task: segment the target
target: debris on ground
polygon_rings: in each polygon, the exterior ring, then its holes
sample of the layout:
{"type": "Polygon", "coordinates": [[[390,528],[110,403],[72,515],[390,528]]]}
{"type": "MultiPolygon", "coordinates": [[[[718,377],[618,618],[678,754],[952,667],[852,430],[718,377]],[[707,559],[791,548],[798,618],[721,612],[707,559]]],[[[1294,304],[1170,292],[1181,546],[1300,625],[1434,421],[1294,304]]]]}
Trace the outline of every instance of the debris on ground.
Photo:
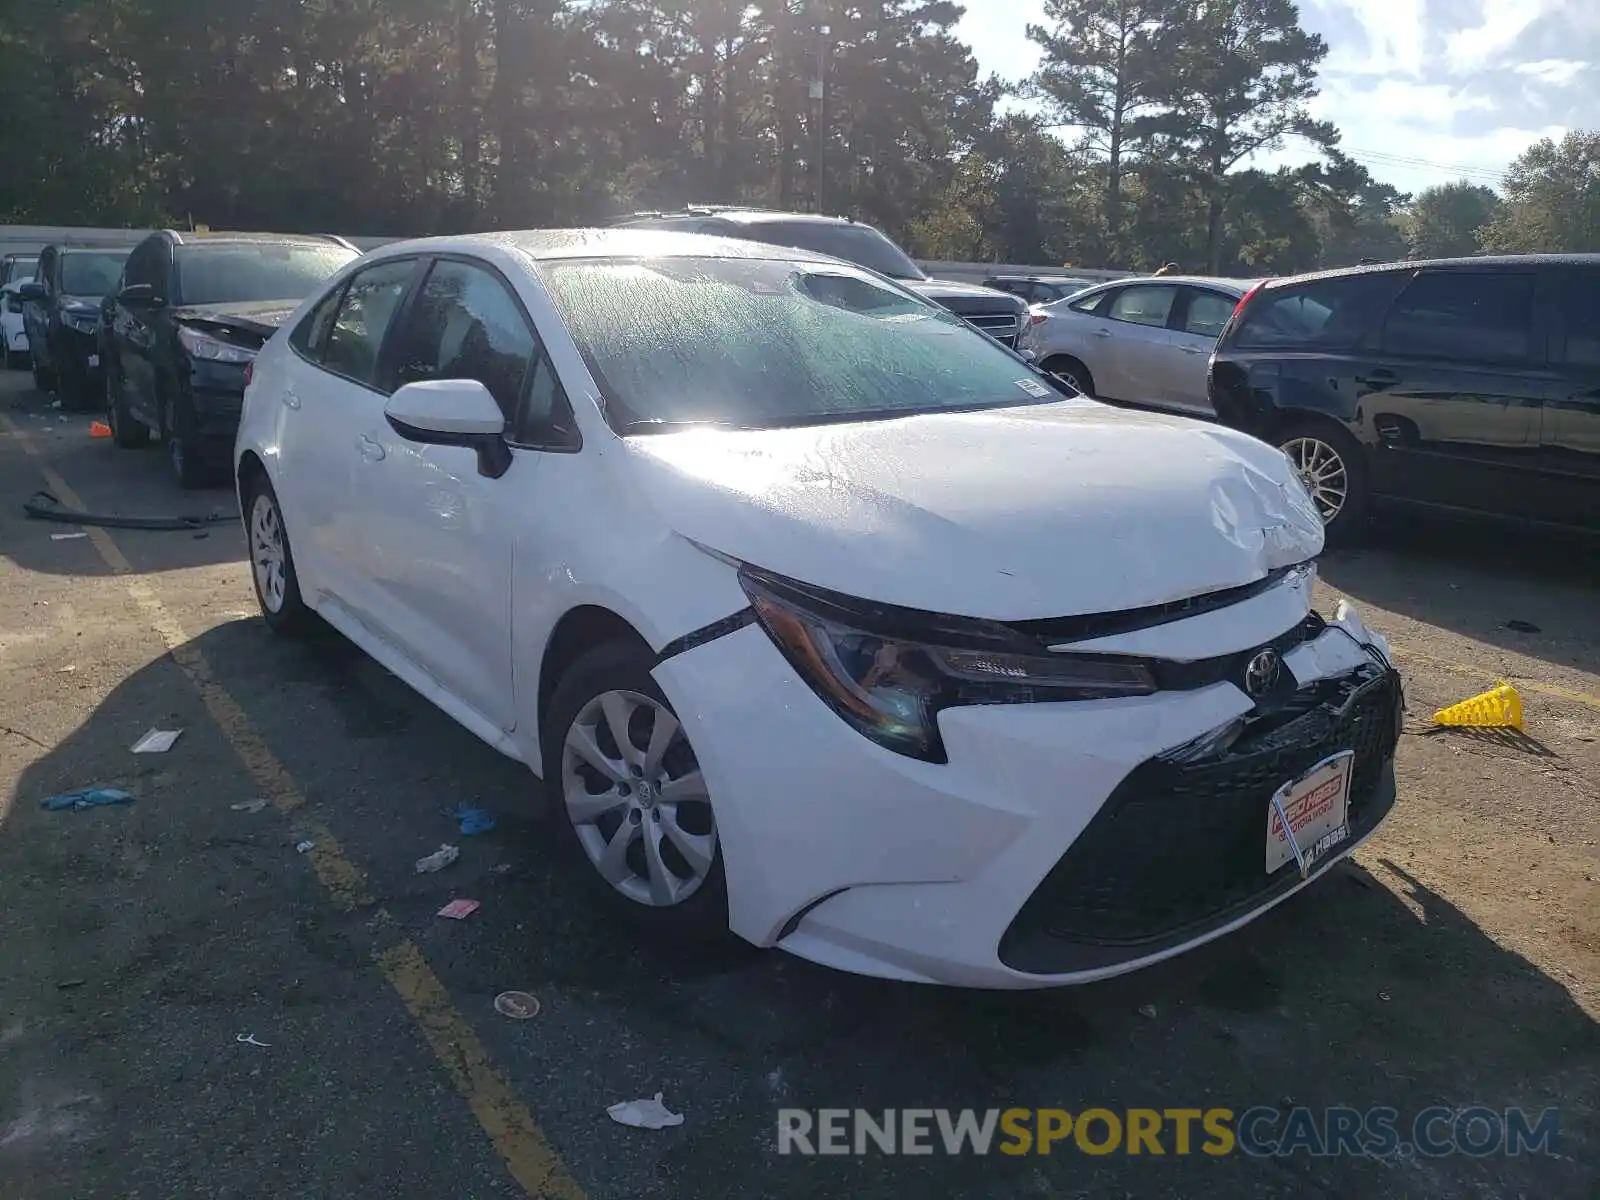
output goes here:
{"type": "Polygon", "coordinates": [[[418,860],[415,865],[415,873],[424,874],[437,872],[455,862],[459,857],[459,849],[447,843],[441,845],[435,852],[418,860]]]}
{"type": "Polygon", "coordinates": [[[181,735],[184,730],[160,730],[153,727],[131,747],[131,752],[136,754],[155,753],[164,753],[170,750],[174,743],[181,735]]]}
{"type": "Polygon", "coordinates": [[[268,803],[267,799],[257,799],[229,806],[233,811],[255,814],[261,812],[267,807],[268,803]]]}
{"type": "Polygon", "coordinates": [[[461,804],[450,813],[451,818],[458,821],[461,834],[465,836],[474,836],[489,832],[496,828],[496,819],[490,812],[480,807],[461,804]]]}
{"type": "Polygon", "coordinates": [[[1523,725],[1523,712],[1520,694],[1509,683],[1503,682],[1494,688],[1439,710],[1432,717],[1436,725],[1448,727],[1502,728],[1522,729],[1523,725]]]}
{"type": "Polygon", "coordinates": [[[270,1044],[259,1041],[253,1033],[247,1033],[237,1034],[235,1039],[237,1043],[251,1045],[260,1048],[270,1048],[270,1044]]]}
{"type": "Polygon", "coordinates": [[[1534,634],[1542,633],[1542,628],[1533,623],[1518,619],[1512,619],[1505,622],[1505,627],[1510,630],[1523,633],[1534,634]]]}
{"type": "Polygon", "coordinates": [[[77,531],[79,532],[55,533],[51,534],[51,540],[57,541],[83,539],[88,537],[86,531],[77,531]]]}
{"type": "Polygon", "coordinates": [[[653,1098],[619,1102],[608,1107],[606,1111],[615,1122],[635,1128],[658,1129],[678,1126],[684,1123],[684,1115],[670,1112],[663,1104],[663,1092],[657,1092],[653,1098]]]}
{"type": "Polygon", "coordinates": [[[480,908],[480,902],[468,899],[459,899],[450,902],[437,912],[436,916],[456,920],[464,920],[480,908]]]}
{"type": "Polygon", "coordinates": [[[1139,1014],[1149,1019],[1155,1019],[1157,1016],[1157,1010],[1155,1004],[1148,1004],[1141,1005],[1138,1009],[1139,1014]]]}
{"type": "Polygon", "coordinates": [[[306,854],[315,848],[315,842],[308,839],[297,842],[294,849],[300,854],[306,854]]]}
{"type": "Polygon", "coordinates": [[[56,985],[59,990],[71,990],[83,986],[87,981],[81,978],[73,978],[59,981],[56,985]]]}
{"type": "Polygon", "coordinates": [[[541,1006],[537,998],[528,993],[520,991],[508,991],[495,996],[494,1008],[502,1015],[514,1020],[528,1020],[538,1015],[541,1006]]]}
{"type": "Polygon", "coordinates": [[[134,795],[119,789],[102,787],[85,789],[75,792],[49,796],[41,801],[41,806],[49,811],[77,810],[103,806],[128,804],[134,801],[134,795]]]}
{"type": "Polygon", "coordinates": [[[71,524],[142,530],[195,530],[214,523],[231,523],[240,519],[236,509],[230,512],[214,511],[204,516],[193,515],[156,517],[114,514],[97,514],[65,506],[50,492],[42,490],[35,493],[23,505],[24,513],[31,518],[71,524]]]}

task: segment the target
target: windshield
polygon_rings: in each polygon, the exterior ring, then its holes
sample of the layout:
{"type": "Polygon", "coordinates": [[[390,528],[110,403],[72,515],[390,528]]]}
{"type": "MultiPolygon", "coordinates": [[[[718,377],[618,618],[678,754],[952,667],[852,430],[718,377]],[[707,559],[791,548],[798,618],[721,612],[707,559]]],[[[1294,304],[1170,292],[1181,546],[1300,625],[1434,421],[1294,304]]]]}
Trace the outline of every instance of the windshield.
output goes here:
{"type": "Polygon", "coordinates": [[[176,258],[178,304],[193,305],[302,299],[358,254],[344,247],[289,245],[278,243],[235,243],[223,245],[184,247],[176,258]]]}
{"type": "Polygon", "coordinates": [[[698,424],[767,428],[1029,404],[1063,398],[1015,356],[956,317],[850,267],[773,260],[667,258],[650,260],[578,259],[541,263],[541,271],[558,310],[607,399],[607,419],[619,432],[634,433],[698,424]]]}
{"type": "Polygon", "coordinates": [[[904,252],[877,229],[863,225],[838,225],[815,222],[765,222],[748,226],[748,238],[762,242],[800,248],[850,261],[892,278],[923,281],[927,276],[904,252]]]}
{"type": "Polygon", "coordinates": [[[69,252],[62,256],[62,289],[66,294],[87,297],[103,297],[113,292],[129,251],[107,251],[103,252],[69,252]]]}

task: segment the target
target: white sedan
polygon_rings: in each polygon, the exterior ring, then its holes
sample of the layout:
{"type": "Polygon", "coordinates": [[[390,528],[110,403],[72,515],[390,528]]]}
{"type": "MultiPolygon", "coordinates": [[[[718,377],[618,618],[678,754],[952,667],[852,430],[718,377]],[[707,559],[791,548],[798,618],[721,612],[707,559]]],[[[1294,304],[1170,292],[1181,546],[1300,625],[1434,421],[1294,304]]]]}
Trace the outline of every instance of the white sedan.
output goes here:
{"type": "Polygon", "coordinates": [[[1004,347],[883,277],[805,251],[683,234],[613,230],[512,233],[394,243],[353,263],[295,313],[252,363],[235,458],[255,588],[267,625],[288,633],[315,611],[462,725],[542,778],[560,838],[601,899],[653,931],[692,937],[727,933],[848,970],[907,980],[1012,988],[1087,981],[1165,958],[1234,929],[1301,888],[1370,834],[1392,805],[1401,693],[1383,641],[1348,611],[1324,620],[1310,606],[1322,522],[1281,452],[1245,435],[1171,416],[1127,412],[1067,393],[1004,347]]]}
{"type": "Polygon", "coordinates": [[[1212,414],[1207,385],[1208,360],[1236,305],[1252,285],[1252,281],[1197,277],[1168,276],[1114,281],[1051,304],[1033,307],[1018,346],[1045,370],[1069,381],[1084,394],[1119,402],[1203,415],[1212,414]]]}
{"type": "Polygon", "coordinates": [[[23,281],[17,280],[0,287],[0,337],[3,341],[4,364],[7,368],[20,370],[27,368],[30,362],[28,337],[24,326],[22,301],[18,293],[23,281]]]}

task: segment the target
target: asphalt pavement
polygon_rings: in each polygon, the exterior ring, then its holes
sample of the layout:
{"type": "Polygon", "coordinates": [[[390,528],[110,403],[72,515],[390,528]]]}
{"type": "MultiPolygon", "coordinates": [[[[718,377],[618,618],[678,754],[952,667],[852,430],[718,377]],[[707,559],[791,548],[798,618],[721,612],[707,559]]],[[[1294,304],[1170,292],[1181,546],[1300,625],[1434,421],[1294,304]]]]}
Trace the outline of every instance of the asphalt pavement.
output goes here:
{"type": "Polygon", "coordinates": [[[1235,936],[1158,968],[1093,987],[1019,995],[964,992],[862,980],[733,943],[693,953],[651,944],[592,908],[550,834],[538,781],[467,734],[331,631],[298,645],[270,636],[256,615],[237,523],[173,532],[102,530],[26,519],[21,504],[41,487],[97,512],[154,515],[232,513],[230,491],[179,493],[158,450],[120,451],[9,372],[0,376],[0,1193],[7,1200],[103,1197],[837,1197],[977,1197],[1600,1196],[1600,577],[1590,550],[1396,526],[1323,564],[1325,602],[1347,595],[1395,641],[1411,699],[1395,814],[1355,861],[1235,936]],[[1389,1106],[1404,1114],[1474,1105],[1561,1111],[1556,1153],[1365,1157],[1085,1153],[1064,1142],[1048,1156],[779,1156],[779,1108],[1153,1108],[1389,1106]],[[1427,714],[1504,676],[1521,686],[1530,713],[1527,734],[1437,734],[1427,714]],[[622,1127],[606,1117],[607,1105],[660,1092],[684,1124],[657,1132],[622,1127]],[[137,797],[127,806],[50,813],[41,798],[91,785],[122,787],[137,797]],[[464,839],[447,813],[463,801],[491,809],[499,828],[464,839]],[[536,1018],[509,1021],[492,1004],[508,988],[539,998],[536,1018]],[[169,753],[134,756],[128,749],[150,727],[184,730],[169,753]],[[418,876],[412,863],[446,841],[462,847],[458,863],[418,876]],[[462,922],[434,915],[460,897],[482,905],[462,922]]]}

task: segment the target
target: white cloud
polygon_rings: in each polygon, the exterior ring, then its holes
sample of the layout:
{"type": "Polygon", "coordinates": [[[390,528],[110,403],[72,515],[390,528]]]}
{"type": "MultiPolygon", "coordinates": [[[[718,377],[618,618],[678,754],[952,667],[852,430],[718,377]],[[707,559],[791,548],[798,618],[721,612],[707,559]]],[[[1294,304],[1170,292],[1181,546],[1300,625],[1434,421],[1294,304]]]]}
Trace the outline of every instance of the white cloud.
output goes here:
{"type": "Polygon", "coordinates": [[[1445,40],[1446,55],[1450,66],[1457,70],[1473,70],[1494,63],[1547,8],[1545,0],[1482,0],[1481,25],[1450,33],[1445,40]]]}
{"type": "Polygon", "coordinates": [[[1512,68],[1516,73],[1531,77],[1543,83],[1558,87],[1568,84],[1579,74],[1588,68],[1590,64],[1584,61],[1568,59],[1543,59],[1535,61],[1518,63],[1512,68]]]}
{"type": "Polygon", "coordinates": [[[1366,43],[1365,47],[1358,47],[1351,41],[1324,36],[1329,43],[1329,55],[1324,70],[1365,74],[1419,76],[1423,70],[1426,33],[1424,0],[1313,0],[1323,20],[1336,19],[1339,10],[1343,8],[1358,25],[1366,43]]]}

